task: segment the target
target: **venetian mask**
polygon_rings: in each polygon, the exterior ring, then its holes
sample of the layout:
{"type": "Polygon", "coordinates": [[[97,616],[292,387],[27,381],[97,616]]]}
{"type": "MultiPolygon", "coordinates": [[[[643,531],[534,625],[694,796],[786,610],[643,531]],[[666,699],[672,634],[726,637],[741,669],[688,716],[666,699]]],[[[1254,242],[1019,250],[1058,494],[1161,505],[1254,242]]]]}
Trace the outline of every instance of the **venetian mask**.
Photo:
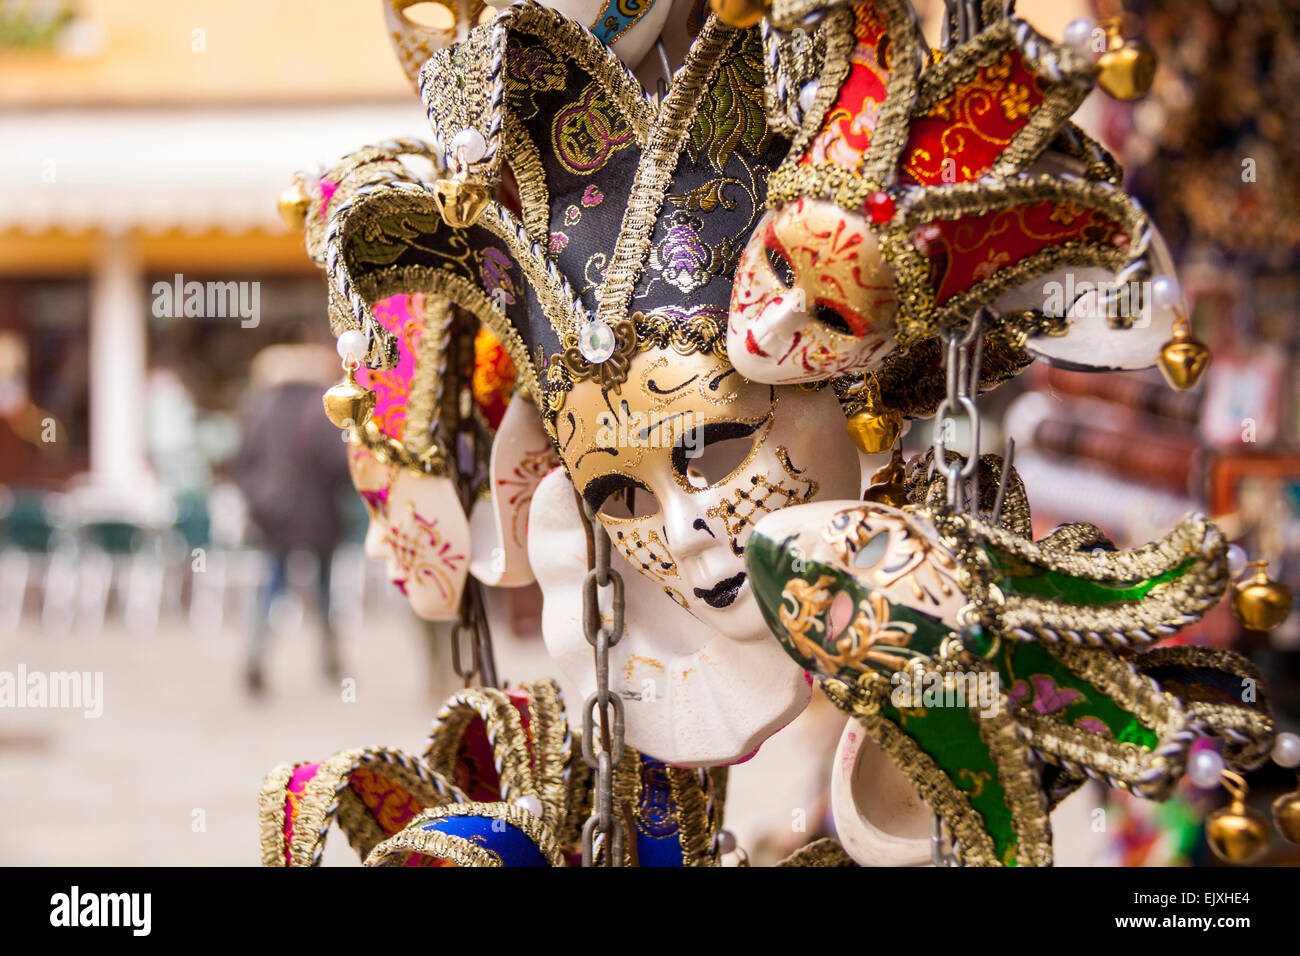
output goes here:
{"type": "Polygon", "coordinates": [[[447,477],[420,474],[396,464],[381,462],[363,446],[356,444],[349,447],[349,464],[353,483],[366,505],[370,520],[365,542],[366,557],[385,562],[390,580],[407,599],[417,616],[430,621],[457,620],[470,561],[471,545],[470,531],[453,482],[447,477]]]}
{"type": "Polygon", "coordinates": [[[863,218],[824,200],[799,199],[765,215],[740,260],[731,305],[727,338],[728,353],[737,369],[757,382],[792,383],[824,380],[841,374],[874,368],[895,345],[893,321],[897,306],[892,271],[881,257],[877,240],[863,218]]]}
{"type": "MultiPolygon", "coordinates": [[[[663,585],[611,549],[611,563],[624,579],[624,636],[610,651],[610,690],[624,701],[626,742],[635,749],[677,766],[710,766],[743,760],[806,707],[811,691],[805,673],[781,653],[779,645],[769,639],[734,640],[663,597],[663,585]]],[[[587,572],[586,542],[573,484],[562,469],[556,469],[538,487],[530,517],[528,538],[530,561],[544,596],[542,628],[547,650],[563,679],[568,700],[585,701],[596,689],[591,647],[583,636],[583,581],[587,572]]],[[[602,614],[605,625],[612,623],[608,605],[602,614]]],[[[753,604],[747,593],[738,600],[753,604]]]]}
{"type": "Polygon", "coordinates": [[[749,594],[744,563],[745,543],[755,522],[785,506],[856,494],[859,478],[856,455],[845,441],[824,441],[825,422],[840,414],[831,392],[810,392],[749,383],[725,360],[705,355],[679,356],[650,351],[634,358],[627,383],[616,393],[589,382],[578,384],[569,396],[559,429],[559,448],[574,483],[632,569],[656,583],[665,596],[703,622],[735,640],[758,640],[765,632],[759,611],[749,594]]]}

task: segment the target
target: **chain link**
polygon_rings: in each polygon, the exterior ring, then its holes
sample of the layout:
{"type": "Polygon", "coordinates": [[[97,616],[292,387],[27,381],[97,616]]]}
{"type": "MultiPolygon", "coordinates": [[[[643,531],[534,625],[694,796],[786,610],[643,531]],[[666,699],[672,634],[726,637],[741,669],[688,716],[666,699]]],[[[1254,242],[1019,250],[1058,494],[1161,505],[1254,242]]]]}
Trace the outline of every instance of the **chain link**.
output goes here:
{"type": "Polygon", "coordinates": [[[582,752],[584,761],[595,773],[593,814],[585,823],[582,835],[583,866],[593,866],[599,840],[603,846],[605,866],[623,866],[625,834],[622,818],[614,812],[613,776],[624,755],[624,706],[622,698],[609,690],[609,652],[623,636],[625,607],[623,578],[610,565],[610,539],[585,501],[581,501],[582,517],[592,538],[594,558],[583,583],[583,630],[585,639],[593,647],[596,673],[596,691],[587,698],[583,708],[582,752]],[[611,591],[611,627],[604,626],[599,597],[600,591],[607,588],[611,591]],[[599,749],[595,737],[598,724],[601,736],[599,749]]]}
{"type": "MultiPolygon", "coordinates": [[[[944,474],[948,507],[955,511],[978,510],[979,476],[980,416],[975,402],[981,374],[986,311],[982,309],[977,312],[966,330],[950,329],[944,332],[944,355],[946,394],[935,413],[933,451],[930,476],[937,470],[944,474]],[[947,421],[959,408],[966,416],[970,425],[969,449],[966,455],[958,454],[951,463],[947,458],[947,421]]],[[[946,850],[943,821],[936,815],[932,815],[930,840],[932,861],[935,866],[960,866],[955,845],[951,854],[946,850]]],[[[999,500],[1005,493],[1005,481],[999,489],[999,500]]]]}

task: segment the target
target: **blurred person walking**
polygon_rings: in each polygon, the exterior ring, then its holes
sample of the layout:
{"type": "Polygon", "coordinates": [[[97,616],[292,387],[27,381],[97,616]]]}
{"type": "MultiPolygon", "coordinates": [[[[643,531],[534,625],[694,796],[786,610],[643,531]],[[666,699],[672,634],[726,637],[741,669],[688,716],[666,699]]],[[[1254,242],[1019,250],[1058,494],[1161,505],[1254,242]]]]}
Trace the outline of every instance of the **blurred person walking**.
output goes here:
{"type": "Polygon", "coordinates": [[[247,664],[246,680],[250,692],[259,696],[265,689],[264,667],[273,603],[288,587],[289,556],[300,549],[314,554],[317,561],[317,600],[322,629],[323,664],[326,675],[336,680],[341,672],[337,639],[331,618],[330,583],[331,559],[346,526],[341,497],[351,490],[345,451],[338,430],[326,419],[321,402],[322,391],[336,379],[338,362],[330,348],[308,344],[272,345],[257,354],[250,369],[251,391],[243,418],[241,444],[232,466],[232,477],[247,500],[250,516],[269,558],[269,575],[262,585],[247,664]]]}

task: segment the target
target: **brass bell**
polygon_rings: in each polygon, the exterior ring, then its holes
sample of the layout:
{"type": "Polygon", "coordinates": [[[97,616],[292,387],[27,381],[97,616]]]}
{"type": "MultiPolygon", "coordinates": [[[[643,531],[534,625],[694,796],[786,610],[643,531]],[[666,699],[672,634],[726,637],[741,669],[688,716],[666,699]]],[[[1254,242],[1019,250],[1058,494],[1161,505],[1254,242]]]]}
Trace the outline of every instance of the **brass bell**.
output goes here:
{"type": "Polygon", "coordinates": [[[1254,577],[1247,581],[1238,583],[1233,586],[1231,605],[1234,614],[1244,627],[1251,630],[1266,631],[1276,628],[1286,620],[1290,613],[1292,602],[1291,592],[1284,584],[1270,579],[1266,574],[1267,561],[1250,561],[1247,566],[1257,568],[1254,577]]]}
{"type": "Polygon", "coordinates": [[[710,6],[717,17],[724,23],[734,28],[745,29],[757,25],[771,6],[772,0],[710,0],[710,6]]]}
{"type": "Polygon", "coordinates": [[[1268,821],[1261,813],[1245,805],[1241,794],[1234,794],[1230,806],[1213,811],[1208,817],[1206,825],[1207,842],[1215,855],[1226,862],[1237,864],[1248,864],[1259,858],[1267,850],[1268,821]]]}
{"type": "Polygon", "coordinates": [[[277,207],[280,215],[287,228],[294,231],[300,231],[304,228],[310,205],[310,197],[300,184],[296,183],[283,191],[278,198],[277,207]]]}
{"type": "Polygon", "coordinates": [[[878,503],[892,507],[900,508],[908,503],[904,486],[905,468],[900,446],[896,445],[888,463],[872,474],[871,484],[863,496],[863,500],[878,503]]]}
{"type": "Polygon", "coordinates": [[[1157,61],[1155,54],[1146,44],[1133,40],[1121,41],[1115,38],[1118,42],[1098,58],[1098,85],[1115,99],[1128,101],[1140,98],[1150,90],[1155,76],[1157,61]]]}
{"type": "Polygon", "coordinates": [[[349,367],[345,379],[328,390],[323,396],[323,404],[327,417],[338,428],[360,427],[368,422],[375,408],[376,398],[375,392],[362,386],[357,380],[355,374],[355,367],[349,367]]]}
{"type": "Polygon", "coordinates": [[[879,388],[873,375],[867,379],[864,407],[848,419],[846,426],[849,435],[860,450],[866,454],[878,454],[886,451],[895,445],[901,433],[903,421],[901,413],[895,409],[884,407],[879,388]]]}
{"type": "Polygon", "coordinates": [[[1195,386],[1210,363],[1211,353],[1208,347],[1192,335],[1186,319],[1180,316],[1174,323],[1171,338],[1161,348],[1159,363],[1162,374],[1168,384],[1176,390],[1186,390],[1195,386]]]}
{"type": "Polygon", "coordinates": [[[1292,843],[1300,844],[1300,789],[1282,795],[1275,800],[1272,805],[1272,812],[1276,828],[1283,838],[1292,843]]]}
{"type": "Polygon", "coordinates": [[[472,225],[482,213],[489,199],[489,192],[483,184],[471,181],[462,176],[451,179],[441,179],[436,182],[434,191],[435,201],[444,221],[454,228],[465,228],[472,225]]]}

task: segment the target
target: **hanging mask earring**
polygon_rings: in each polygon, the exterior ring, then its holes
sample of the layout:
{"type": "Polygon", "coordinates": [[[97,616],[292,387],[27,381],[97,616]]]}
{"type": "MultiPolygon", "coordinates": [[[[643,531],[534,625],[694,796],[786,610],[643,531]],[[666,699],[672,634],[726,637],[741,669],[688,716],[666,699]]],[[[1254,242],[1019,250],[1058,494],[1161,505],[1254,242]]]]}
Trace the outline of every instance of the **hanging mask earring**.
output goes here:
{"type": "Polygon", "coordinates": [[[888,450],[899,440],[903,422],[901,413],[896,409],[886,407],[883,402],[878,382],[874,373],[867,373],[863,386],[863,403],[861,408],[849,418],[846,426],[850,436],[858,448],[865,454],[878,454],[888,450]]]}
{"type": "Polygon", "coordinates": [[[1102,21],[1099,25],[1105,30],[1108,40],[1108,49],[1098,58],[1097,65],[1098,70],[1097,81],[1099,86],[1117,100],[1133,100],[1145,96],[1153,82],[1157,66],[1156,54],[1145,44],[1137,40],[1123,38],[1120,32],[1121,18],[1113,17],[1102,21]]]}
{"type": "Polygon", "coordinates": [[[437,206],[445,222],[453,228],[466,228],[476,221],[486,206],[489,198],[489,192],[485,184],[469,179],[469,166],[482,160],[486,154],[486,142],[482,134],[472,128],[466,128],[457,133],[452,143],[452,151],[456,168],[454,176],[449,179],[444,178],[436,181],[434,195],[437,206]]]}
{"type": "Polygon", "coordinates": [[[1230,806],[1213,811],[1206,820],[1207,841],[1215,855],[1226,862],[1237,864],[1247,864],[1255,861],[1267,850],[1269,824],[1264,815],[1246,805],[1245,800],[1249,790],[1245,781],[1239,774],[1225,768],[1220,771],[1220,780],[1231,796],[1230,806]]]}
{"type": "MultiPolygon", "coordinates": [[[[1276,829],[1288,842],[1300,844],[1300,773],[1298,773],[1297,789],[1278,797],[1272,804],[1272,811],[1276,829]]],[[[1280,766],[1294,770],[1300,766],[1300,734],[1285,732],[1276,735],[1271,752],[1272,759],[1280,766]]]]}
{"type": "Polygon", "coordinates": [[[1290,614],[1292,599],[1291,591],[1283,584],[1270,579],[1266,572],[1267,560],[1248,561],[1246,566],[1257,569],[1250,580],[1233,584],[1231,603],[1232,611],[1243,626],[1251,630],[1268,631],[1280,626],[1290,614]]]}
{"type": "Polygon", "coordinates": [[[899,509],[908,503],[904,485],[905,473],[901,442],[895,445],[889,462],[874,473],[871,479],[872,483],[863,496],[864,500],[882,504],[899,509]]]}
{"type": "Polygon", "coordinates": [[[1177,280],[1171,276],[1159,275],[1151,280],[1151,307],[1156,308],[1169,308],[1175,313],[1171,338],[1164,343],[1159,354],[1159,364],[1161,372],[1167,383],[1177,391],[1192,389],[1199,381],[1211,360],[1211,349],[1193,335],[1183,304],[1182,290],[1177,280]]]}
{"type": "Polygon", "coordinates": [[[365,333],[359,330],[351,330],[338,337],[337,348],[347,375],[343,381],[330,388],[323,396],[323,404],[327,417],[338,428],[361,427],[370,419],[376,405],[376,393],[360,384],[356,378],[356,370],[361,364],[361,357],[367,353],[367,342],[365,333]]]}

